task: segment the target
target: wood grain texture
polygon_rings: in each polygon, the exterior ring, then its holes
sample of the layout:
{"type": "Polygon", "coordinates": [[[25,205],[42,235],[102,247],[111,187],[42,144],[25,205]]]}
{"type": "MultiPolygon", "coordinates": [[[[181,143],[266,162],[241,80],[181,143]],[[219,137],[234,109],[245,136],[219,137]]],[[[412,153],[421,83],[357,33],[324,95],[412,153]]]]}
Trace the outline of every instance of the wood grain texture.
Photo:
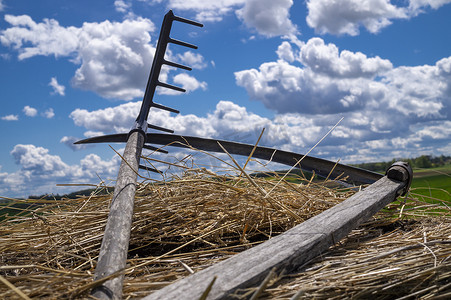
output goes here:
{"type": "Polygon", "coordinates": [[[238,289],[258,285],[274,267],[276,273],[285,270],[289,272],[297,269],[327,250],[343,238],[353,229],[376,213],[386,205],[396,199],[399,191],[406,183],[397,181],[384,177],[373,184],[332,208],[259,245],[176,282],[144,298],[145,300],[160,299],[198,299],[207,288],[212,279],[216,276],[216,280],[209,294],[207,299],[229,299],[231,293],[238,289]]]}
{"type": "MultiPolygon", "coordinates": [[[[94,278],[95,280],[103,278],[125,268],[128,250],[134,203],[136,187],[137,174],[142,148],[144,144],[144,136],[138,130],[130,134],[123,156],[123,160],[121,163],[105,230],[94,278]]],[[[109,280],[92,291],[93,296],[100,299],[122,299],[123,275],[109,280]]]]}

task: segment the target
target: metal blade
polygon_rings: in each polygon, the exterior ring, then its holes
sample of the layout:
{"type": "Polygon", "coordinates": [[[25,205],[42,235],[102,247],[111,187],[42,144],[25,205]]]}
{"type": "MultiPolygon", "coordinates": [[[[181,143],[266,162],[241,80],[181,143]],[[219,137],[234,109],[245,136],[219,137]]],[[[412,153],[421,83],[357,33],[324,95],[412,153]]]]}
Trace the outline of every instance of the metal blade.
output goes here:
{"type": "MultiPolygon", "coordinates": [[[[218,141],[229,153],[238,155],[249,156],[254,146],[254,145],[240,143],[221,140],[201,138],[188,136],[173,135],[153,133],[148,133],[146,136],[147,143],[163,145],[170,145],[176,147],[190,148],[190,146],[205,151],[222,153],[223,151],[218,144],[218,141]]],[[[311,172],[315,172],[318,175],[325,178],[329,177],[333,179],[339,176],[348,177],[347,182],[355,184],[372,184],[384,176],[381,174],[358,168],[333,162],[323,159],[310,156],[305,156],[302,160],[300,164],[301,169],[311,172]]],[[[292,166],[304,156],[303,154],[279,150],[271,148],[263,147],[258,146],[253,155],[254,158],[269,160],[290,166],[292,166]]]]}
{"type": "MultiPolygon", "coordinates": [[[[169,134],[146,133],[146,143],[161,145],[167,145],[184,148],[194,148],[205,151],[222,153],[223,151],[218,144],[218,141],[230,154],[249,156],[255,145],[227,141],[169,134]]],[[[300,163],[300,169],[307,171],[312,172],[324,178],[328,177],[334,179],[341,176],[342,180],[347,177],[346,182],[357,185],[362,184],[371,184],[383,177],[381,174],[355,167],[337,163],[323,159],[310,156],[305,156],[300,163]]],[[[301,159],[304,155],[302,154],[280,150],[272,148],[258,146],[255,150],[253,157],[292,166],[301,159]]],[[[127,134],[114,134],[116,135],[95,137],[76,142],[76,144],[110,142],[124,142],[127,134]]]]}
{"type": "Polygon", "coordinates": [[[127,142],[127,140],[128,134],[122,133],[124,134],[116,134],[108,135],[93,137],[81,140],[74,143],[75,144],[79,144],[98,143],[123,143],[127,142]]]}

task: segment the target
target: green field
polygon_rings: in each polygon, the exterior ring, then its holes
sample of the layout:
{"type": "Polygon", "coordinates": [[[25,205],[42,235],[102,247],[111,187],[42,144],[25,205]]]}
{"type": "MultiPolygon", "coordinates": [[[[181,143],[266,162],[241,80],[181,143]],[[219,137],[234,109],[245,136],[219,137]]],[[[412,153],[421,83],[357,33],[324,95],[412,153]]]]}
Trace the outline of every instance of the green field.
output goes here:
{"type": "Polygon", "coordinates": [[[414,171],[414,178],[411,187],[411,193],[417,194],[425,196],[425,201],[428,197],[432,200],[437,199],[448,201],[451,201],[451,165],[447,165],[442,167],[437,168],[423,169],[414,171]]]}

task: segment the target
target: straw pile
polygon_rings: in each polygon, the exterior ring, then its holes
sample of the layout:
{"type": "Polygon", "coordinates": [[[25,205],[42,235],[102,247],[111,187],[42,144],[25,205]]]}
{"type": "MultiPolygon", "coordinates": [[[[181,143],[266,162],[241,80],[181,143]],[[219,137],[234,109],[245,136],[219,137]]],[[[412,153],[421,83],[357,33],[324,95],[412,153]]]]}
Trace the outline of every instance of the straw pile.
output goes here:
{"type": "MultiPolygon", "coordinates": [[[[181,176],[165,182],[142,182],[138,187],[124,287],[124,298],[139,298],[190,274],[264,241],[339,203],[351,195],[353,191],[327,188],[328,183],[316,184],[304,178],[297,178],[301,183],[290,183],[284,180],[263,178],[251,178],[244,176],[216,175],[204,169],[189,169],[181,176]],[[265,192],[271,191],[270,195],[265,198],[265,192]]],[[[294,295],[309,298],[376,297],[383,298],[388,295],[444,295],[450,293],[451,261],[451,220],[444,218],[427,217],[416,221],[404,221],[392,216],[407,218],[407,213],[418,214],[414,206],[395,203],[372,222],[356,230],[344,241],[330,250],[328,254],[311,263],[300,274],[279,276],[271,282],[261,297],[289,299],[294,295]]],[[[93,285],[93,275],[112,195],[100,195],[100,188],[88,197],[80,197],[74,200],[37,201],[41,206],[18,216],[7,218],[0,223],[0,299],[28,299],[90,298],[89,292],[93,285]]],[[[435,205],[431,211],[421,210],[422,214],[449,214],[449,204],[435,205]]],[[[243,292],[246,297],[254,293],[254,288],[243,292]]],[[[15,201],[28,203],[32,200],[15,201]]]]}
{"type": "MultiPolygon", "coordinates": [[[[260,178],[253,179],[251,184],[248,179],[237,176],[217,176],[203,169],[188,170],[183,176],[167,182],[143,183],[138,186],[130,244],[128,266],[124,287],[124,296],[133,298],[142,296],[169,283],[264,241],[329,208],[348,197],[349,192],[334,191],[311,183],[293,184],[260,178]],[[261,191],[274,189],[266,199],[261,191]]],[[[0,296],[8,298],[20,298],[18,293],[22,292],[32,298],[88,297],[105,224],[112,195],[99,195],[94,192],[91,196],[68,200],[52,201],[32,201],[43,205],[26,216],[5,219],[0,225],[0,243],[1,263],[0,270],[4,284],[0,284],[0,296]]]]}
{"type": "MultiPolygon", "coordinates": [[[[298,273],[275,278],[260,299],[451,299],[451,220],[447,218],[423,218],[416,220],[396,221],[392,223],[382,223],[381,220],[365,225],[354,231],[343,241],[321,257],[316,259],[298,273]]],[[[250,289],[247,294],[253,294],[256,289],[250,289]]]]}

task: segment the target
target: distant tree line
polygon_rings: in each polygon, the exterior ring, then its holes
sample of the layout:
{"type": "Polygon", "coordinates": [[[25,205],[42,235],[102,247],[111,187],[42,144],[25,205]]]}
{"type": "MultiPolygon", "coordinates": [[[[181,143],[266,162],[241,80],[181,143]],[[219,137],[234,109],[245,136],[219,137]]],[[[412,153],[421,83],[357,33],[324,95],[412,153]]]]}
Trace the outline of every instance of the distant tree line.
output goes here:
{"type": "Polygon", "coordinates": [[[416,158],[402,159],[394,159],[390,161],[384,162],[364,163],[353,165],[365,169],[377,172],[385,172],[394,162],[399,161],[405,161],[409,163],[413,169],[417,168],[421,169],[428,168],[433,168],[451,164],[451,156],[445,156],[443,155],[439,156],[423,155],[416,158]]]}

